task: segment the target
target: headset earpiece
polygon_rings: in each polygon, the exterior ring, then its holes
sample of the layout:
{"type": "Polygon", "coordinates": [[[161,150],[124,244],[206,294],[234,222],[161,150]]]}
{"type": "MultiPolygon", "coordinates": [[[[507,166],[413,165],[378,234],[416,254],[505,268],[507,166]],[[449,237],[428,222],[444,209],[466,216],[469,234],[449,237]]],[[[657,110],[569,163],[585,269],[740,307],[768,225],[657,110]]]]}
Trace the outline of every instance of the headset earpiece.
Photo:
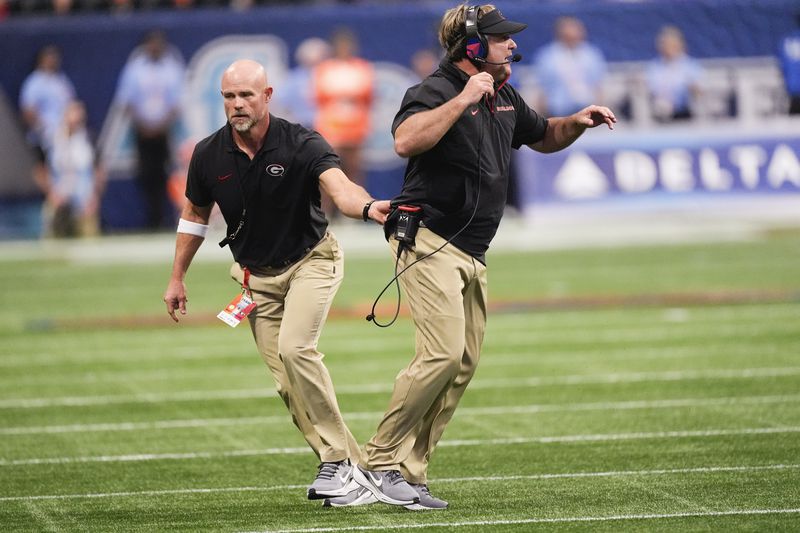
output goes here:
{"type": "Polygon", "coordinates": [[[465,22],[466,48],[466,57],[474,61],[481,62],[485,62],[488,52],[488,43],[485,36],[478,31],[478,6],[469,6],[466,13],[465,22]]]}

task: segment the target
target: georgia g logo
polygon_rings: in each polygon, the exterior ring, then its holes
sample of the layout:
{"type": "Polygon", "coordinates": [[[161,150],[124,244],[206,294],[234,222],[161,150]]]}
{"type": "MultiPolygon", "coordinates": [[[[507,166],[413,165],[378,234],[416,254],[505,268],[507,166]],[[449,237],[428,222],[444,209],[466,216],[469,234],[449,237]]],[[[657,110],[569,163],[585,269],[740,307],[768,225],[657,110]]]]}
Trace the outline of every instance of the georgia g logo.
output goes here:
{"type": "Polygon", "coordinates": [[[283,175],[285,171],[284,167],[279,164],[271,164],[266,167],[266,173],[273,177],[278,177],[283,175]]]}

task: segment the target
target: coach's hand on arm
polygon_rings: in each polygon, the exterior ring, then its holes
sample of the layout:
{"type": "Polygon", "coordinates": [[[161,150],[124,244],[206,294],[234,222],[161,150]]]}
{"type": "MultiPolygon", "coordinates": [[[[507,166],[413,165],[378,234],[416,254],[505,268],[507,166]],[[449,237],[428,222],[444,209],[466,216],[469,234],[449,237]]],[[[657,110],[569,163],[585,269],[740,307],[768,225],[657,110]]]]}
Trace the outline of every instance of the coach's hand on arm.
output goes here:
{"type": "Polygon", "coordinates": [[[340,168],[331,168],[324,171],[319,178],[322,188],[331,198],[339,210],[347,217],[359,219],[363,217],[365,206],[371,202],[367,214],[369,218],[380,224],[384,223],[390,210],[390,202],[386,200],[374,200],[364,188],[352,182],[340,168]]]}
{"type": "Polygon", "coordinates": [[[612,130],[617,120],[612,111],[608,108],[603,106],[591,105],[570,116],[548,118],[548,127],[544,139],[528,146],[534,150],[544,153],[551,153],[564,149],[575,141],[586,129],[605,124],[612,130]]]}
{"type": "MultiPolygon", "coordinates": [[[[195,254],[204,240],[204,236],[200,236],[196,234],[182,232],[179,224],[179,231],[176,238],[176,249],[171,277],[164,295],[164,300],[168,313],[175,322],[179,321],[176,311],[180,311],[182,315],[186,314],[187,295],[184,280],[187,271],[195,254]]],[[[181,220],[197,225],[207,226],[211,211],[212,205],[204,207],[194,205],[187,199],[181,214],[181,220]]]]}
{"type": "Polygon", "coordinates": [[[479,103],[485,95],[492,96],[494,92],[494,80],[492,76],[484,71],[471,77],[460,94],[447,102],[434,109],[417,113],[405,119],[395,130],[395,151],[401,157],[406,158],[420,154],[435,146],[469,106],[479,103]]]}

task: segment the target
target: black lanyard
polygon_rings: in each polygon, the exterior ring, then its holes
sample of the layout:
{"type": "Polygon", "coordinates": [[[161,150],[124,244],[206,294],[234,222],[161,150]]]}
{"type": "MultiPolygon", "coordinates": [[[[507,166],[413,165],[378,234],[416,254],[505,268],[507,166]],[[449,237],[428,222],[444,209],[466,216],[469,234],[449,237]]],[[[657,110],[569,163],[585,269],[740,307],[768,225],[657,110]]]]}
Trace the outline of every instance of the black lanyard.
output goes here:
{"type": "MultiPolygon", "coordinates": [[[[236,178],[242,201],[242,212],[236,228],[221,241],[219,242],[219,246],[222,248],[234,241],[239,235],[245,224],[247,211],[247,203],[243,185],[243,175],[240,169],[240,165],[239,158],[237,154],[240,150],[234,148],[233,152],[234,164],[236,171],[236,178]]],[[[259,155],[255,154],[254,159],[259,155]]]]}

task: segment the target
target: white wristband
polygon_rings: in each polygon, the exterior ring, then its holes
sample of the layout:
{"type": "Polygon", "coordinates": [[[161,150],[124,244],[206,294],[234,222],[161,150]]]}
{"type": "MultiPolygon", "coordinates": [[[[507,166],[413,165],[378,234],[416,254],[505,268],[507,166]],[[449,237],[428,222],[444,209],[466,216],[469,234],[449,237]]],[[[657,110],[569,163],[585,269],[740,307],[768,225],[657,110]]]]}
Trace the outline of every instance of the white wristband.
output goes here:
{"type": "Polygon", "coordinates": [[[191,234],[205,239],[206,234],[208,230],[208,225],[201,224],[193,222],[180,218],[178,223],[177,230],[178,233],[182,233],[191,234]]]}

